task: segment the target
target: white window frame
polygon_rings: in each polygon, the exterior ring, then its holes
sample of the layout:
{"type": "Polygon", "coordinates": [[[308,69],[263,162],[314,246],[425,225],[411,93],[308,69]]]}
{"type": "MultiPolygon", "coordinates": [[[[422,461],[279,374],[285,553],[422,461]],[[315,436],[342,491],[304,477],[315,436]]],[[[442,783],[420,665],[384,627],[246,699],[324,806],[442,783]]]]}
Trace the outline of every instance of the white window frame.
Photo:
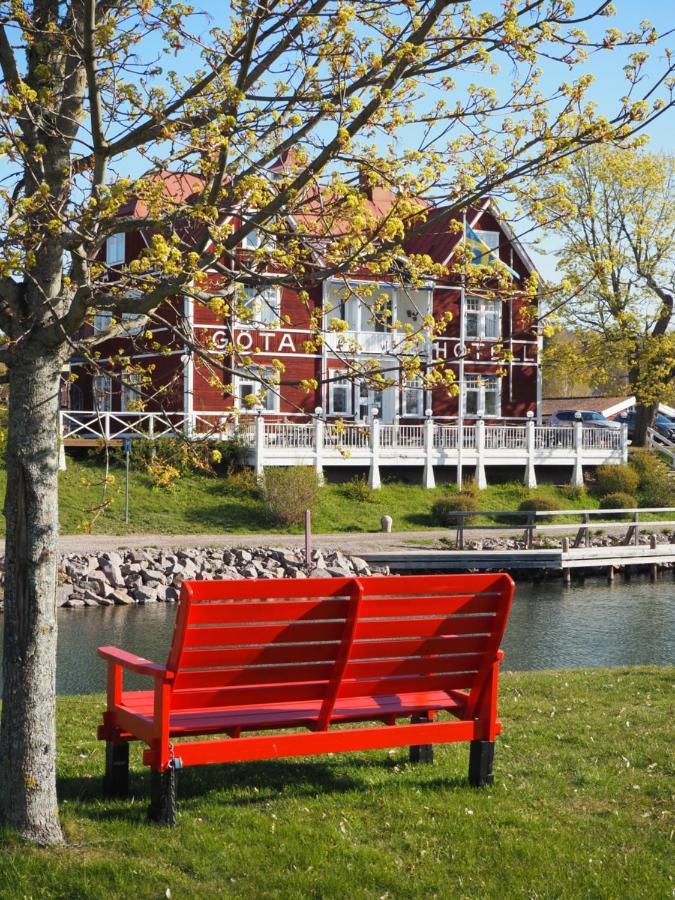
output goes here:
{"type": "Polygon", "coordinates": [[[498,376],[490,374],[470,373],[465,375],[465,379],[463,387],[463,416],[474,418],[501,418],[502,379],[498,376]],[[496,408],[494,412],[486,412],[486,398],[488,394],[495,394],[496,408]],[[468,412],[469,394],[476,395],[476,411],[468,412]]]}
{"type": "Polygon", "coordinates": [[[257,395],[262,391],[266,391],[262,406],[262,412],[278,413],[280,404],[279,385],[275,385],[275,390],[270,389],[254,377],[256,371],[265,373],[262,377],[269,381],[270,376],[277,373],[274,367],[262,366],[251,366],[248,372],[241,372],[237,375],[235,383],[235,407],[243,412],[254,412],[257,407],[250,407],[242,401],[244,397],[253,394],[257,395]],[[245,395],[241,390],[246,386],[251,386],[245,395]]]}
{"type": "Polygon", "coordinates": [[[467,295],[464,304],[464,332],[466,340],[490,340],[499,341],[502,337],[502,301],[498,299],[492,299],[482,298],[475,295],[467,295]],[[469,316],[476,316],[477,326],[476,333],[472,332],[469,326],[469,316]],[[499,327],[496,328],[497,334],[489,335],[487,332],[490,319],[499,327]]]}
{"type": "Polygon", "coordinates": [[[94,375],[92,385],[92,389],[94,409],[98,412],[110,412],[112,409],[112,377],[108,375],[102,375],[94,375]]]}
{"type": "Polygon", "coordinates": [[[267,286],[259,288],[244,286],[244,297],[242,301],[243,305],[252,312],[252,318],[243,320],[238,324],[244,326],[269,328],[280,322],[281,314],[281,294],[279,286],[267,286]]]}
{"type": "Polygon", "coordinates": [[[338,377],[336,372],[332,372],[329,387],[329,397],[330,413],[333,415],[351,417],[353,408],[353,384],[347,376],[343,377],[338,377]],[[335,391],[344,391],[346,401],[345,405],[346,409],[342,411],[336,411],[335,406],[335,391]]]}
{"type": "Polygon", "coordinates": [[[420,418],[424,418],[424,389],[423,378],[421,376],[404,381],[402,388],[402,417],[420,418]],[[416,409],[411,411],[409,408],[409,401],[414,395],[416,409]]]}
{"type": "MultiPolygon", "coordinates": [[[[269,249],[273,248],[275,245],[274,237],[264,232],[260,226],[256,226],[242,238],[241,247],[244,250],[252,251],[264,248],[269,249]]],[[[249,210],[246,215],[242,215],[241,220],[243,226],[256,212],[256,210],[249,210]]]]}
{"type": "Polygon", "coordinates": [[[126,234],[123,232],[111,235],[106,241],[106,261],[107,265],[118,265],[123,264],[126,260],[126,234]]]}
{"type": "Polygon", "coordinates": [[[130,411],[129,408],[130,403],[143,399],[139,389],[143,382],[143,373],[127,373],[122,375],[121,382],[120,403],[121,411],[125,412],[130,411]]]}

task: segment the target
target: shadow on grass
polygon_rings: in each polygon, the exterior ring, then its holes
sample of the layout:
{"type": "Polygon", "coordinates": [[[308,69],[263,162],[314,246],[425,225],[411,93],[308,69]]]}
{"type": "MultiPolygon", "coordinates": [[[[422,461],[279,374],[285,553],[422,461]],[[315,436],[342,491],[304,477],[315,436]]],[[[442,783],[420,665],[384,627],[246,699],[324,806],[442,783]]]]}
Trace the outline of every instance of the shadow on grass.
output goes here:
{"type": "MultiPolygon", "coordinates": [[[[259,762],[193,767],[180,771],[177,780],[177,798],[179,806],[183,803],[190,805],[192,800],[207,803],[219,794],[224,805],[237,808],[256,807],[281,797],[314,798],[320,795],[362,792],[366,789],[366,782],[353,773],[355,765],[364,771],[383,770],[400,770],[401,758],[375,758],[348,762],[293,762],[265,760],[259,762]]],[[[129,799],[108,799],[104,797],[102,777],[65,777],[58,780],[59,799],[82,804],[81,814],[97,820],[133,820],[145,815],[144,801],[150,797],[150,769],[135,770],[130,773],[129,799]],[[131,805],[131,797],[142,803],[142,812],[137,804],[131,805]]],[[[436,778],[419,778],[416,791],[433,792],[466,786],[466,779],[455,775],[444,778],[436,768],[436,778]]],[[[368,792],[378,787],[387,792],[399,781],[389,783],[385,775],[384,780],[375,786],[368,781],[368,792]]],[[[413,765],[406,762],[404,767],[412,772],[428,773],[427,765],[413,765]]]]}

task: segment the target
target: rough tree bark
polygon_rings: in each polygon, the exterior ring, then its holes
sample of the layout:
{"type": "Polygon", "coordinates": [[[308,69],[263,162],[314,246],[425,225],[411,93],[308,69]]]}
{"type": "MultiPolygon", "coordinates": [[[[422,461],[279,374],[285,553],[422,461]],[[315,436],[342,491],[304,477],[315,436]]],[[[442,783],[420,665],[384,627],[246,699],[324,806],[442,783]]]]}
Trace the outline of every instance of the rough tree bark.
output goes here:
{"type": "Polygon", "coordinates": [[[28,839],[44,844],[56,844],[63,840],[58,815],[55,772],[55,687],[57,624],[55,598],[58,551],[58,466],[57,433],[59,382],[63,353],[31,354],[24,349],[22,358],[9,368],[9,425],[7,453],[5,610],[4,619],[4,697],[0,738],[0,820],[28,839]]]}

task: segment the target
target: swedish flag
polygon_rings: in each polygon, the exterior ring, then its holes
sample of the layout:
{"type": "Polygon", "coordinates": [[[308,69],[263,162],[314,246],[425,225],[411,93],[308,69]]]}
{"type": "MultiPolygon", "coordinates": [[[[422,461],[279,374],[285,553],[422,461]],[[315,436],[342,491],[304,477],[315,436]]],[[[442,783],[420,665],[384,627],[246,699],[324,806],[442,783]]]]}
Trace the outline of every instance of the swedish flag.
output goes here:
{"type": "MultiPolygon", "coordinates": [[[[467,224],[466,227],[465,244],[471,255],[471,263],[478,265],[487,265],[493,262],[501,262],[498,251],[490,248],[477,234],[472,227],[467,224]]],[[[519,280],[521,276],[513,269],[502,262],[513,277],[519,280]]]]}

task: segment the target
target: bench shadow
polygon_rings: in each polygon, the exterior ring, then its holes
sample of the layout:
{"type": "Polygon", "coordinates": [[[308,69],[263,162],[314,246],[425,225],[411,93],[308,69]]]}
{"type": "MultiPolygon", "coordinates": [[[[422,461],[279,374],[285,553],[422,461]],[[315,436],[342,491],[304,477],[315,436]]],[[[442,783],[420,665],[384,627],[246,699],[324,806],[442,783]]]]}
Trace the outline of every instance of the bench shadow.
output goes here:
{"type": "MultiPolygon", "coordinates": [[[[178,773],[177,792],[178,804],[195,800],[208,801],[213,793],[226,793],[232,795],[222,799],[225,804],[234,807],[254,807],[290,794],[295,798],[316,798],[318,794],[336,794],[365,789],[366,782],[354,774],[354,762],[348,768],[337,760],[333,763],[270,761],[270,760],[188,768],[178,773]]],[[[85,807],[81,814],[98,820],[105,819],[131,820],[139,816],[139,805],[132,807],[123,799],[105,799],[102,776],[96,777],[66,777],[58,779],[57,788],[60,801],[83,803],[85,807]],[[85,808],[90,801],[98,801],[95,807],[85,808]]],[[[150,802],[150,769],[133,769],[130,773],[129,798],[150,802]]],[[[420,779],[418,789],[425,792],[453,789],[467,785],[466,779],[455,775],[442,778],[439,772],[437,777],[420,779]]],[[[390,758],[356,763],[365,773],[369,770],[393,770],[402,766],[411,770],[426,770],[426,766],[414,766],[406,760],[390,758]]],[[[386,790],[388,785],[385,779],[376,786],[386,790]]],[[[368,790],[374,789],[372,783],[368,783],[368,790]]],[[[145,816],[144,805],[141,813],[145,816]]]]}

